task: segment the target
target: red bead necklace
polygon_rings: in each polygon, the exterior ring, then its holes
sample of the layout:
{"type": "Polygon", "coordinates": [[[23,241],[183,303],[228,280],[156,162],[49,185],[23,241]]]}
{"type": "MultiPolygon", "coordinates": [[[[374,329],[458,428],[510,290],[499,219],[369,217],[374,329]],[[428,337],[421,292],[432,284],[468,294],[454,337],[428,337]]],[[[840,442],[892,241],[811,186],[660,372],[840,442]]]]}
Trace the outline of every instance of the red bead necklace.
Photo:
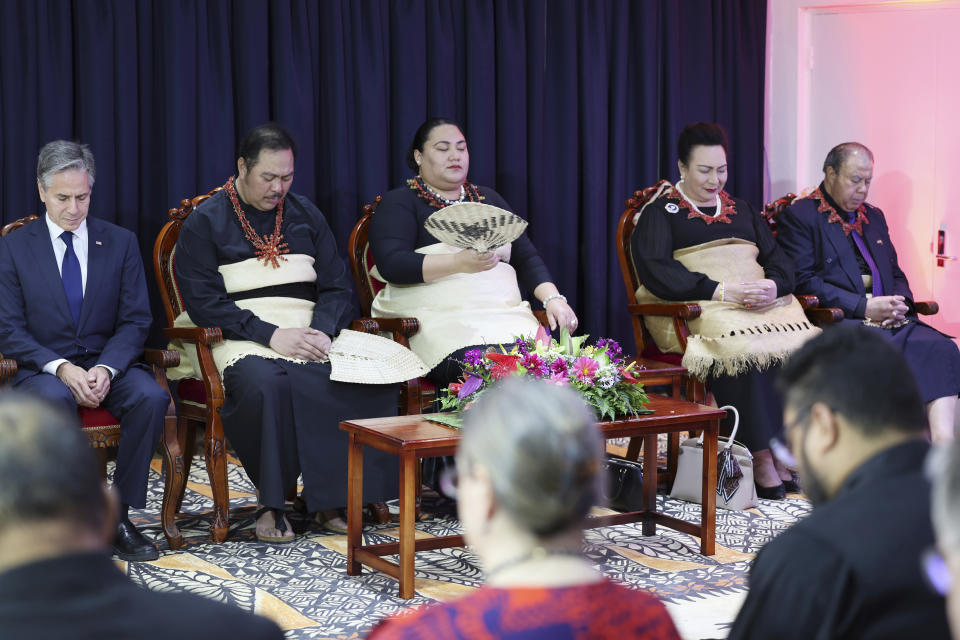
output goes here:
{"type": "Polygon", "coordinates": [[[254,248],[257,259],[263,261],[265,265],[269,264],[278,269],[280,261],[287,261],[282,255],[290,252],[286,242],[282,242],[283,236],[280,231],[282,225],[284,201],[284,197],[278,203],[273,234],[262,237],[255,232],[246,217],[241,206],[234,184],[234,177],[231,176],[223,187],[231,201],[234,211],[240,222],[246,238],[254,248]]]}

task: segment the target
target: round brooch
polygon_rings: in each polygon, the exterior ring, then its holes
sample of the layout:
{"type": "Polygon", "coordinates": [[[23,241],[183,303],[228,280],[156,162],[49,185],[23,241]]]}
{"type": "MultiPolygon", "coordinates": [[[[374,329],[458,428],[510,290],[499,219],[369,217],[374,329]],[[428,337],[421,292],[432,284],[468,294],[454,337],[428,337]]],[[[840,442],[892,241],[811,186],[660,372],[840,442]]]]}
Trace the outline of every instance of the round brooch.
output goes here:
{"type": "Polygon", "coordinates": [[[673,203],[667,203],[665,206],[665,210],[670,213],[677,213],[679,210],[679,206],[673,203]]]}

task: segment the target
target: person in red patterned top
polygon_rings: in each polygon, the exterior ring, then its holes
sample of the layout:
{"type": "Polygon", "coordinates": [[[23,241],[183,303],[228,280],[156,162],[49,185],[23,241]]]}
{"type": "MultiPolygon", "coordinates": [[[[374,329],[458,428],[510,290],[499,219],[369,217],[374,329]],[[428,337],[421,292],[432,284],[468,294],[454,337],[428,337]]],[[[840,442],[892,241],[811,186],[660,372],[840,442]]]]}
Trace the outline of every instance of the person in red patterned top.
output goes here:
{"type": "Polygon", "coordinates": [[[413,639],[572,639],[632,638],[679,640],[679,635],[663,604],[649,594],[609,581],[581,553],[582,525],[590,508],[601,500],[603,442],[591,411],[574,391],[539,381],[512,377],[486,393],[467,413],[457,460],[458,510],[466,540],[478,557],[487,577],[483,587],[453,602],[429,605],[380,622],[368,636],[372,640],[413,639]]]}

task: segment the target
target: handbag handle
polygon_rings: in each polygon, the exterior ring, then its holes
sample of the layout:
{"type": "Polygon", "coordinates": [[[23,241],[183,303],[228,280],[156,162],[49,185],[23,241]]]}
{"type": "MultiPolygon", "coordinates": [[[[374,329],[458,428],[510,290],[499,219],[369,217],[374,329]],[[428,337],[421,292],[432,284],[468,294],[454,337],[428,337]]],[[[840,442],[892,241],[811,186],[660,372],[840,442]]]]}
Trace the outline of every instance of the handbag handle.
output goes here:
{"type": "MultiPolygon", "coordinates": [[[[733,412],[735,422],[731,434],[725,447],[723,448],[729,449],[733,446],[739,423],[739,414],[737,409],[731,405],[724,405],[719,409],[729,410],[733,412]]],[[[698,445],[702,445],[704,437],[704,432],[701,433],[698,439],[698,445]]]]}

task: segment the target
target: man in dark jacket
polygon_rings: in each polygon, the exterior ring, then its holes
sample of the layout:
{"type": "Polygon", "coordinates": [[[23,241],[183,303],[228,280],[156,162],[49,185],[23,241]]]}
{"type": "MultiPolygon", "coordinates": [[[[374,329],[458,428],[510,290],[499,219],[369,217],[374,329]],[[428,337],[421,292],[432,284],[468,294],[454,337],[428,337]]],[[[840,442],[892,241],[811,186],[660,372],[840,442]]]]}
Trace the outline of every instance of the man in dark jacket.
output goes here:
{"type": "Polygon", "coordinates": [[[943,597],[926,587],[920,568],[921,554],[934,543],[930,514],[930,486],[922,468],[929,448],[923,403],[901,352],[881,336],[852,327],[839,327],[812,340],[794,354],[781,371],[786,394],[785,429],[806,492],[815,506],[812,513],[765,546],[759,553],[750,572],[750,591],[729,635],[732,640],[745,638],[812,639],[843,638],[949,638],[943,597]]]}

